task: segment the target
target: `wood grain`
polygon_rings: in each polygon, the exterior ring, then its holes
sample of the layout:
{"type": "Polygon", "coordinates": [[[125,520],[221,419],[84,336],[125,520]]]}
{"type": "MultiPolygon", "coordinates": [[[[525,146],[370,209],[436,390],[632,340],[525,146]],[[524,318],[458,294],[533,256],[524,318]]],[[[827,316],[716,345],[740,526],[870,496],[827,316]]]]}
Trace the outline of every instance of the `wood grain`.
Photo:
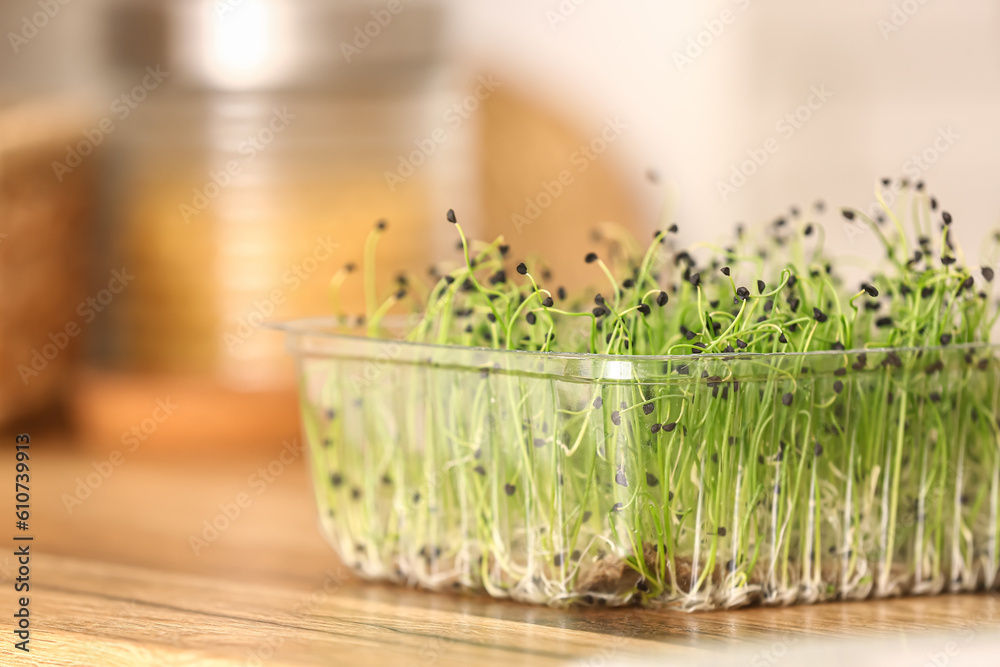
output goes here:
{"type": "MultiPolygon", "coordinates": [[[[32,653],[28,662],[5,641],[0,646],[0,664],[91,665],[278,665],[375,664],[420,666],[516,664],[550,665],[594,659],[595,664],[651,654],[682,662],[735,651],[750,654],[778,638],[887,638],[898,643],[965,628],[974,620],[978,629],[1000,630],[1000,603],[990,595],[969,595],[692,614],[671,611],[626,609],[558,610],[489,599],[436,594],[361,582],[341,566],[318,534],[313,500],[301,458],[280,473],[227,530],[196,555],[187,538],[228,499],[246,488],[248,476],[275,457],[278,450],[255,457],[207,456],[179,459],[138,452],[115,470],[83,503],[68,510],[64,498],[94,467],[94,453],[38,435],[33,440],[33,470],[32,653]]],[[[13,561],[7,555],[0,559],[4,609],[12,608],[13,561]]],[[[10,461],[3,461],[3,475],[11,474],[10,461]]]]}

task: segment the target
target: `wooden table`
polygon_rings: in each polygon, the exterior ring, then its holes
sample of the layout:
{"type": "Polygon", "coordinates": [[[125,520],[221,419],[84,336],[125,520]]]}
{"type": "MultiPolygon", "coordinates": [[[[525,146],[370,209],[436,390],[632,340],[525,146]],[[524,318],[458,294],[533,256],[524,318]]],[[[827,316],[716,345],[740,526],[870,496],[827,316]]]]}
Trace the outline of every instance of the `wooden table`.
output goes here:
{"type": "MultiPolygon", "coordinates": [[[[776,665],[772,649],[783,654],[803,638],[881,637],[891,646],[908,645],[929,633],[974,632],[977,649],[997,649],[992,632],[1000,629],[1000,602],[985,594],[695,614],[631,609],[556,610],[479,597],[460,597],[361,583],[342,568],[318,532],[314,502],[302,459],[289,464],[261,490],[249,477],[275,459],[278,450],[252,456],[213,452],[211,446],[179,456],[139,450],[103,477],[105,455],[38,434],[32,440],[31,659],[13,649],[9,632],[16,565],[9,549],[0,558],[5,623],[0,658],[1,664],[90,665],[300,665],[357,664],[414,666],[510,664],[607,664],[651,654],[669,657],[672,665],[685,659],[715,661],[719,652],[734,653],[743,664],[776,665]],[[217,538],[196,549],[189,540],[242,492],[252,500],[217,538]],[[96,472],[101,481],[80,504],[68,499],[85,495],[86,475],[96,472]]],[[[12,480],[12,456],[5,455],[1,473],[12,480]]]]}

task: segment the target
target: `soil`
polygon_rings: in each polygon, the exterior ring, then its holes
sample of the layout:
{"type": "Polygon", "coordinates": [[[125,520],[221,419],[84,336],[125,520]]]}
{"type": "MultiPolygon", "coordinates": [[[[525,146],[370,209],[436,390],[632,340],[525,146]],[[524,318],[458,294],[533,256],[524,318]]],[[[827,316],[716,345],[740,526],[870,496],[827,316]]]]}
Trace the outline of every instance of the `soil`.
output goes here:
{"type": "MultiPolygon", "coordinates": [[[[610,555],[597,561],[577,583],[577,591],[583,594],[606,595],[621,594],[635,589],[643,577],[623,558],[610,555]]],[[[675,556],[673,563],[675,580],[679,591],[689,591],[692,584],[692,573],[691,560],[675,556]]],[[[646,543],[643,547],[643,559],[647,569],[654,571],[658,568],[659,562],[656,544],[646,543]]],[[[721,581],[722,568],[716,565],[711,579],[716,582],[721,581]]],[[[669,574],[666,578],[669,581],[669,574]]]]}
{"type": "MultiPolygon", "coordinates": [[[[692,609],[717,609],[762,604],[771,605],[805,604],[840,598],[842,594],[839,564],[823,562],[822,581],[815,586],[793,585],[777,592],[766,583],[766,571],[760,567],[748,573],[746,584],[737,588],[723,588],[728,577],[725,565],[717,564],[710,575],[711,590],[692,596],[687,595],[693,584],[691,560],[676,556],[673,561],[673,580],[668,573],[664,577],[668,590],[654,598],[642,594],[648,589],[643,586],[642,577],[623,557],[607,554],[584,567],[575,587],[577,603],[616,606],[620,605],[681,606],[692,609]],[[838,590],[830,594],[825,587],[832,582],[838,590]],[[676,589],[670,590],[671,581],[676,581],[676,589]]],[[[865,599],[877,597],[892,597],[924,592],[936,592],[949,587],[942,581],[916,585],[904,564],[893,564],[889,589],[881,593],[877,592],[877,584],[847,597],[851,599],[865,599]]],[[[398,582],[440,590],[480,592],[482,583],[460,581],[454,578],[443,577],[430,584],[404,575],[401,569],[380,574],[398,582]]],[[[647,543],[643,547],[643,559],[648,570],[657,571],[659,560],[656,545],[647,543]]],[[[985,581],[977,581],[977,588],[985,587],[985,581]]],[[[994,585],[1000,590],[1000,577],[994,585]]]]}
{"type": "MultiPolygon", "coordinates": [[[[609,555],[600,559],[577,581],[576,591],[584,596],[593,595],[601,603],[604,599],[622,595],[635,590],[641,579],[641,575],[629,565],[625,558],[609,555]]],[[[896,596],[908,594],[913,587],[912,577],[908,577],[905,565],[895,563],[890,579],[893,583],[890,590],[881,596],[896,596]]],[[[689,592],[692,585],[691,559],[676,557],[674,561],[674,575],[677,587],[676,593],[689,592]]],[[[748,590],[748,595],[734,606],[763,603],[766,597],[760,588],[764,582],[764,576],[759,570],[748,574],[747,585],[757,590],[748,590]]],[[[824,593],[825,583],[838,582],[840,570],[825,563],[822,583],[815,593],[815,601],[836,597],[824,593]]],[[[643,544],[643,558],[648,569],[655,570],[658,565],[658,556],[655,544],[643,544]]],[[[788,594],[780,595],[770,603],[788,604],[802,598],[803,591],[789,591],[792,601],[788,601],[788,594]]],[[[725,571],[723,566],[716,564],[710,579],[716,585],[723,584],[725,571]]],[[[641,596],[637,596],[629,602],[642,603],[641,596]]],[[[874,597],[874,586],[866,597],[874,597]]],[[[716,600],[712,606],[724,604],[721,600],[716,600]]],[[[668,574],[664,580],[670,581],[668,574]]]]}

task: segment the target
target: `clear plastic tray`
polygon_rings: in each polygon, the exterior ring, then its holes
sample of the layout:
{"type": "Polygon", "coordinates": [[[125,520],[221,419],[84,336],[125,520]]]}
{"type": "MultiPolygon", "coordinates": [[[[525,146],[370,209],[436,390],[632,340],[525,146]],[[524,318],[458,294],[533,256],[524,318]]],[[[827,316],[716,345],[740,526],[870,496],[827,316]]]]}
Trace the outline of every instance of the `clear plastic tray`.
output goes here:
{"type": "Polygon", "coordinates": [[[302,412],[323,532],[343,559],[365,577],[448,591],[475,591],[537,604],[668,605],[690,610],[734,607],[755,603],[774,605],[998,588],[1000,473],[997,345],[780,354],[721,354],[663,357],[544,353],[453,347],[370,339],[339,333],[332,320],[305,320],[282,325],[298,363],[302,412]]]}

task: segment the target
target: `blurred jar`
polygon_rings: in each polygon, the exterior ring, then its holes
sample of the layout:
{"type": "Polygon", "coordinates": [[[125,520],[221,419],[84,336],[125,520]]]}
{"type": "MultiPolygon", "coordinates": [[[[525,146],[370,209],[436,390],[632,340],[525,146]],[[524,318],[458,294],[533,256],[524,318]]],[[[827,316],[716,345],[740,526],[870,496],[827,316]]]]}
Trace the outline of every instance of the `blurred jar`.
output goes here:
{"type": "MultiPolygon", "coordinates": [[[[328,284],[331,274],[347,262],[359,263],[364,238],[376,220],[386,219],[391,227],[379,248],[380,280],[386,287],[403,269],[424,272],[441,248],[451,249],[450,228],[437,224],[448,207],[466,211],[475,225],[475,133],[472,124],[448,125],[445,114],[460,89],[441,50],[442,15],[435,3],[245,0],[187,0],[165,4],[151,14],[148,4],[120,6],[115,21],[154,30],[158,19],[166,26],[162,58],[132,31],[118,54],[125,94],[132,94],[136,115],[115,138],[119,152],[115,209],[118,222],[113,253],[137,277],[123,298],[106,352],[112,364],[127,369],[209,375],[242,390],[281,387],[291,382],[290,366],[278,335],[259,327],[263,320],[329,314],[328,284]]],[[[360,309],[360,275],[345,287],[347,308],[360,309]]]]}

